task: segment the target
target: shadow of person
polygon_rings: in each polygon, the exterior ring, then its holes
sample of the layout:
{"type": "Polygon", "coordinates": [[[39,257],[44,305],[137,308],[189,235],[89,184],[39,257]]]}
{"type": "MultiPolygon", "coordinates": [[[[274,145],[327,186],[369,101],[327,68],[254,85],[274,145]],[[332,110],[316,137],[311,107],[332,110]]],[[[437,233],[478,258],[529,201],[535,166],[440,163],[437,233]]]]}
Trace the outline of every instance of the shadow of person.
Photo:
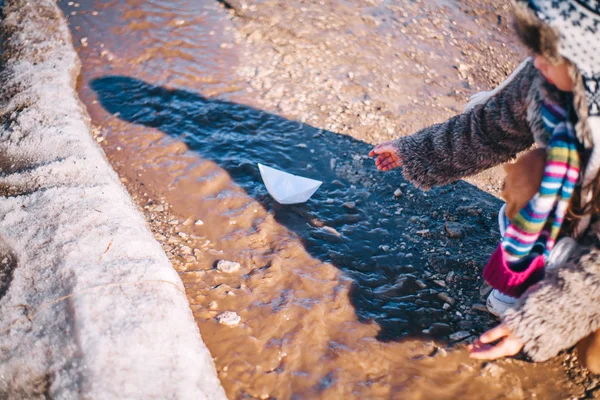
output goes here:
{"type": "Polygon", "coordinates": [[[103,107],[109,112],[128,122],[155,128],[186,143],[191,151],[213,161],[229,173],[233,180],[274,214],[276,220],[298,235],[312,256],[335,265],[354,280],[350,298],[361,321],[376,321],[382,328],[378,336],[379,340],[392,340],[427,329],[434,335],[443,336],[449,332],[447,325],[459,317],[443,309],[446,298],[439,295],[439,283],[452,269],[455,284],[451,291],[476,292],[481,276],[477,266],[483,264],[497,243],[498,237],[491,237],[493,214],[500,207],[497,199],[467,183],[461,182],[425,193],[406,184],[398,171],[384,174],[377,172],[372,161],[366,157],[372,145],[347,136],[319,129],[244,105],[206,97],[186,90],[171,90],[125,76],[107,76],[92,81],[91,85],[103,107]],[[281,206],[269,198],[260,177],[257,162],[293,173],[323,181],[323,185],[310,201],[302,205],[281,206]],[[459,218],[465,233],[461,239],[450,239],[445,231],[445,222],[459,218]],[[392,194],[401,186],[404,195],[397,197],[392,194]]]}

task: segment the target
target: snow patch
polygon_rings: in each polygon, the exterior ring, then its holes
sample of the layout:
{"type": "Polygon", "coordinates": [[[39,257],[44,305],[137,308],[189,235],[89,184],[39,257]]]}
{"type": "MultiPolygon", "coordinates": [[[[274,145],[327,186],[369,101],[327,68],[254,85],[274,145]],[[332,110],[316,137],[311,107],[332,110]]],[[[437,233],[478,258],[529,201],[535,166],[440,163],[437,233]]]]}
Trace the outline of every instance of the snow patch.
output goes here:
{"type": "Polygon", "coordinates": [[[53,0],[5,0],[3,9],[4,54],[5,62],[0,77],[0,398],[62,398],[225,399],[225,394],[218,380],[211,356],[201,339],[180,279],[91,135],[88,117],[77,97],[74,87],[80,65],[64,18],[53,0]]]}

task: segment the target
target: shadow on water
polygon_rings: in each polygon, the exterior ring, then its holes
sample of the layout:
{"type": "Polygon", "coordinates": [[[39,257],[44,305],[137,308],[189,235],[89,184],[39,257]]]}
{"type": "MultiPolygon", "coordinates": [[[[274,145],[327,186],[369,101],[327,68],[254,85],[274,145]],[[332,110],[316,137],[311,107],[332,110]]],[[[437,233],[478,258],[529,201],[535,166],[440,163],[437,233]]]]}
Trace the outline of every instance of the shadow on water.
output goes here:
{"type": "Polygon", "coordinates": [[[154,128],[183,141],[203,158],[212,160],[229,173],[233,180],[274,214],[276,220],[298,235],[311,255],[325,262],[330,262],[353,279],[351,301],[361,321],[376,321],[381,327],[378,340],[394,340],[407,335],[420,334],[423,329],[433,326],[432,335],[443,336],[449,332],[449,325],[456,317],[453,312],[443,310],[444,302],[432,282],[452,270],[458,286],[472,291],[480,281],[479,268],[499,238],[491,236],[491,216],[500,203],[494,197],[464,182],[460,182],[424,193],[405,183],[399,172],[383,174],[376,171],[373,161],[364,157],[373,146],[350,137],[319,129],[240,104],[208,98],[185,90],[171,90],[125,76],[109,76],[94,80],[91,84],[105,110],[126,121],[154,128]],[[293,173],[322,180],[324,184],[306,205],[280,206],[267,195],[256,164],[261,163],[293,173]],[[446,221],[459,219],[462,225],[463,239],[449,238],[444,229],[446,221]],[[399,186],[403,193],[398,199],[392,194],[399,186]]]}

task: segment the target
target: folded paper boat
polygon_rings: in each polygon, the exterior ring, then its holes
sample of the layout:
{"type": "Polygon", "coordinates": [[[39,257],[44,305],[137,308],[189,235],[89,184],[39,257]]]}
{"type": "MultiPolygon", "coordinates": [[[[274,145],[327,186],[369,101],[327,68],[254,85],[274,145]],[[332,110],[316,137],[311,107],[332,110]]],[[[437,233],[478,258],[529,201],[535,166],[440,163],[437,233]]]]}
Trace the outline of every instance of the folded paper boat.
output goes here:
{"type": "Polygon", "coordinates": [[[258,164],[259,169],[264,183],[269,193],[275,200],[281,204],[294,204],[306,202],[316,191],[323,182],[295,175],[266,166],[258,164]]]}

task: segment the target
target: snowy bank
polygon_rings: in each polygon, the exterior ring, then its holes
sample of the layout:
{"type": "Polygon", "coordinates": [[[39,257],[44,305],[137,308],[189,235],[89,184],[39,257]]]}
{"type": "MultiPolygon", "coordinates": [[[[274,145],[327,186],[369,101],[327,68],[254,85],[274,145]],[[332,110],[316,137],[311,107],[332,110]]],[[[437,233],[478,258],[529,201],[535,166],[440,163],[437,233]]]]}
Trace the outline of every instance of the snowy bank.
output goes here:
{"type": "Polygon", "coordinates": [[[96,399],[135,398],[220,399],[225,397],[209,352],[202,341],[178,276],[91,135],[87,114],[77,98],[74,86],[79,70],[79,64],[65,20],[53,0],[5,0],[3,9],[4,57],[0,81],[0,398],[91,398],[96,399]]]}

